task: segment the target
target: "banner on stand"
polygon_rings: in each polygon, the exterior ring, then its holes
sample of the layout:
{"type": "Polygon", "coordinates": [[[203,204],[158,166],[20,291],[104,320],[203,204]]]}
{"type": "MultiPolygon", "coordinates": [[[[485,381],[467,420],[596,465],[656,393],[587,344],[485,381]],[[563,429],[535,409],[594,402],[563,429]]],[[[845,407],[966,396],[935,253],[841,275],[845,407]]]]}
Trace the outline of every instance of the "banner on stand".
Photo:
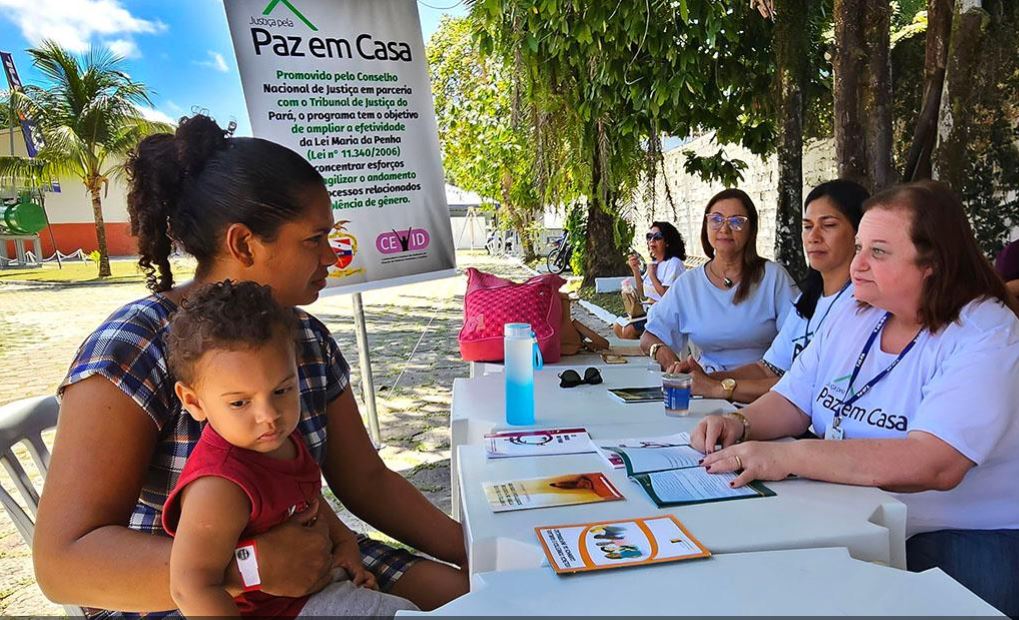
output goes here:
{"type": "Polygon", "coordinates": [[[329,240],[337,258],[329,273],[330,292],[348,293],[451,276],[455,273],[455,256],[433,105],[416,0],[225,0],[225,8],[254,136],[278,142],[303,155],[322,174],[331,198],[336,223],[329,240]]]}

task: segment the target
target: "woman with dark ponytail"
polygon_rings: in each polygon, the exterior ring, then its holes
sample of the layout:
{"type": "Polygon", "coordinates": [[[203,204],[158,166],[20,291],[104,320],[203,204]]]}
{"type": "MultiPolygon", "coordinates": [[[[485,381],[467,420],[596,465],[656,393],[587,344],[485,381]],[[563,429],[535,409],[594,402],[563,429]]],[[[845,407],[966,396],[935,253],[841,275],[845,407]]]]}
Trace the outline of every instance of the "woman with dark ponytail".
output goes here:
{"type": "Polygon", "coordinates": [[[759,361],[726,371],[706,373],[691,360],[687,361],[687,371],[692,373],[694,394],[717,398],[727,398],[740,402],[751,402],[770,390],[791,366],[793,361],[808,344],[826,319],[854,296],[848,270],[855,253],[855,237],[863,212],[862,205],[869,195],[866,189],[853,181],[838,179],[820,184],[807,195],[802,220],[802,242],[809,265],[808,273],[799,286],[802,293],[794,305],[795,311],[787,315],[772,345],[759,361]]]}
{"type": "MultiPolygon", "coordinates": [[[[161,510],[203,428],[181,409],[167,365],[164,337],[175,310],[201,285],[225,280],[251,281],[270,286],[277,303],[292,308],[298,321],[297,356],[301,412],[298,428],[333,492],[350,511],[373,526],[443,561],[466,566],[462,527],[431,504],[408,481],[385,466],[368,438],[349,384],[349,367],[325,325],[296,306],[315,302],[335,259],[327,238],[334,224],[330,200],[320,173],[295,152],[267,140],[229,137],[212,119],[200,115],[182,120],[174,135],[162,134],[144,139],[128,162],[131,227],[139,242],[140,264],[152,294],[117,310],[83,343],[60,389],[60,422],[36,526],[33,554],[38,582],[50,600],[87,607],[138,612],[174,610],[169,577],[171,539],[162,535],[161,510]],[[174,283],[168,256],[176,249],[195,257],[198,266],[193,282],[174,283]]],[[[258,589],[272,595],[301,597],[329,584],[334,563],[327,526],[299,515],[256,538],[258,589]]],[[[466,572],[362,536],[359,541],[364,566],[375,574],[380,590],[412,600],[421,609],[432,609],[467,591],[466,572]]],[[[225,576],[228,591],[235,595],[248,584],[234,564],[225,576]]]]}

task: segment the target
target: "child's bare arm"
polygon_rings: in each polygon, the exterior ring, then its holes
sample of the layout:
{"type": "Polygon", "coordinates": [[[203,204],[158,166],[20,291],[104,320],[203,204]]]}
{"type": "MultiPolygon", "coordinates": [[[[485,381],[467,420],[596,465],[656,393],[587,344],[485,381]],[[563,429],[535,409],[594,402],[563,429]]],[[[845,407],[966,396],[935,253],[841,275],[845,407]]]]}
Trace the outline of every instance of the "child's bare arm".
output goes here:
{"type": "Polygon", "coordinates": [[[318,518],[325,520],[329,528],[330,536],[333,546],[333,565],[344,568],[355,585],[377,590],[377,582],[373,573],[364,568],[357,539],[357,535],[341,521],[321,494],[318,499],[318,518]]]}
{"type": "Polygon", "coordinates": [[[222,478],[207,476],[190,483],[181,494],[181,513],[170,555],[170,577],[171,595],[185,617],[202,616],[239,616],[239,610],[224,586],[226,570],[233,558],[234,549],[248,521],[251,505],[243,490],[235,484],[222,478]]]}

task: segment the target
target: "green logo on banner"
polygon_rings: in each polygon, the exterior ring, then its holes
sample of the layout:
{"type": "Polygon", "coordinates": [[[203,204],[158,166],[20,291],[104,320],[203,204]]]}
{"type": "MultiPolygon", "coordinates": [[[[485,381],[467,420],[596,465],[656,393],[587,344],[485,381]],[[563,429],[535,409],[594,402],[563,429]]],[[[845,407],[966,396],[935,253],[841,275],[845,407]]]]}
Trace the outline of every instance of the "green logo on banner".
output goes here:
{"type": "Polygon", "coordinates": [[[282,4],[288,8],[292,13],[313,31],[318,31],[317,27],[312,23],[288,0],[270,0],[263,12],[263,16],[267,16],[275,9],[277,5],[282,4]]]}

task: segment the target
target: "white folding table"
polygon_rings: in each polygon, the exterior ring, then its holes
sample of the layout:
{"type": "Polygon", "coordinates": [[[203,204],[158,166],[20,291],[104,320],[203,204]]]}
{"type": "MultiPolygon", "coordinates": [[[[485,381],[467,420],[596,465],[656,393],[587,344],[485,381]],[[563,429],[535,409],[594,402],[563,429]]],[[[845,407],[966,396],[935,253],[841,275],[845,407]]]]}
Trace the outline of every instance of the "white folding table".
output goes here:
{"type": "MultiPolygon", "coordinates": [[[[937,568],[921,573],[911,573],[853,559],[844,549],[830,548],[731,554],[684,562],[560,576],[547,567],[515,571],[491,572],[473,575],[470,593],[435,610],[434,615],[485,616],[565,615],[630,617],[648,615],[726,616],[749,615],[802,616],[1003,616],[937,568]]],[[[398,615],[427,615],[420,612],[398,612],[398,615]]]]}

